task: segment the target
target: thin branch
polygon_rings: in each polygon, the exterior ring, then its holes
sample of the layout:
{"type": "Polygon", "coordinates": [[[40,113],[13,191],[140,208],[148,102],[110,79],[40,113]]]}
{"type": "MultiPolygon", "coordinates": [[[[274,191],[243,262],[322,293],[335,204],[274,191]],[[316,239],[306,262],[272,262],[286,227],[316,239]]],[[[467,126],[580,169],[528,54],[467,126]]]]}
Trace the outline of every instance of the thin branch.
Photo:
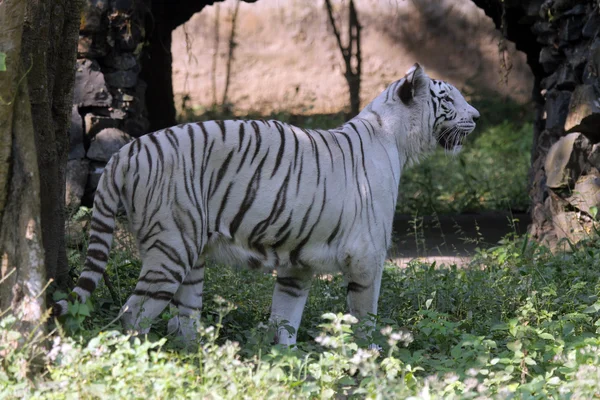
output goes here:
{"type": "Polygon", "coordinates": [[[220,7],[218,3],[215,6],[215,24],[214,31],[215,29],[214,44],[214,50],[211,68],[212,88],[213,102],[213,106],[216,106],[217,102],[216,74],[218,56],[219,44],[219,27],[220,11],[220,7]]]}
{"type": "Polygon", "coordinates": [[[226,78],[223,96],[222,105],[224,107],[226,107],[227,98],[227,94],[229,89],[230,82],[231,68],[233,59],[233,55],[234,49],[237,45],[235,41],[235,33],[239,8],[240,4],[240,0],[237,0],[232,16],[231,21],[231,30],[229,40],[229,46],[228,57],[226,67],[226,78]]]}

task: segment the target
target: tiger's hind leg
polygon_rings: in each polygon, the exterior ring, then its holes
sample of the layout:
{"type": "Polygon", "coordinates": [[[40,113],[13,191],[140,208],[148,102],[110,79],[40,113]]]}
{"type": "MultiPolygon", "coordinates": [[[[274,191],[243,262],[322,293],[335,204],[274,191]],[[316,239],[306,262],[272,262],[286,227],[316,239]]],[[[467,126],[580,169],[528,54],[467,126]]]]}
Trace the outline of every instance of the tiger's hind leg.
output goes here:
{"type": "Polygon", "coordinates": [[[307,300],[311,284],[312,271],[289,267],[278,269],[272,302],[270,321],[278,326],[275,342],[280,344],[293,345],[296,343],[297,332],[300,324],[305,304],[307,300]],[[288,321],[287,324],[293,328],[293,332],[289,332],[285,327],[280,325],[284,321],[288,321]]]}
{"type": "Polygon", "coordinates": [[[169,320],[168,327],[168,331],[170,334],[174,333],[186,342],[193,341],[197,336],[201,310],[203,301],[203,293],[205,264],[204,258],[200,258],[187,275],[175,294],[171,304],[173,309],[177,309],[174,316],[169,320]]]}
{"type": "Polygon", "coordinates": [[[377,315],[377,307],[380,291],[384,260],[385,254],[366,254],[358,256],[347,256],[345,262],[347,268],[343,273],[343,278],[347,285],[347,303],[350,314],[356,317],[360,320],[366,317],[370,314],[377,315]]]}
{"type": "Polygon", "coordinates": [[[158,235],[149,248],[142,252],[142,270],[134,291],[122,309],[122,322],[125,329],[145,335],[149,330],[152,322],[164,309],[174,296],[189,271],[188,263],[180,255],[186,254],[183,246],[175,244],[173,238],[180,236],[164,230],[158,235]]]}

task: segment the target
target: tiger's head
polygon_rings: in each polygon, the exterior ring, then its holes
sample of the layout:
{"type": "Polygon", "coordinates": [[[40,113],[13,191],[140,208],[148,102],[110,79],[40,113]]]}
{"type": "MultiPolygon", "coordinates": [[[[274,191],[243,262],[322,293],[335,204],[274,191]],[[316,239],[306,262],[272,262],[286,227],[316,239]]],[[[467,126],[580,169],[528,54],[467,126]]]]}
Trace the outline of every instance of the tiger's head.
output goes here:
{"type": "Polygon", "coordinates": [[[474,130],[480,113],[466,101],[458,89],[447,82],[431,79],[419,64],[415,64],[407,73],[405,77],[391,84],[366,110],[378,112],[386,122],[387,128],[395,137],[399,149],[405,152],[408,162],[417,162],[421,155],[431,152],[439,145],[448,151],[455,154],[460,151],[465,137],[474,130]]]}

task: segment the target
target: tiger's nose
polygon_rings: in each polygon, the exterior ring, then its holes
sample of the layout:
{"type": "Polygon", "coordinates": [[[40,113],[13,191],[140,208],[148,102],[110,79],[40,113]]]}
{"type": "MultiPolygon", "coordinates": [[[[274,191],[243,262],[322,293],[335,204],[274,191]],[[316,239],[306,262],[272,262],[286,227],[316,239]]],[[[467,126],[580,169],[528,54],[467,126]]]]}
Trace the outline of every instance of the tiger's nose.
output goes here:
{"type": "Polygon", "coordinates": [[[479,120],[480,116],[480,114],[477,110],[473,108],[472,115],[472,119],[475,123],[479,120]]]}

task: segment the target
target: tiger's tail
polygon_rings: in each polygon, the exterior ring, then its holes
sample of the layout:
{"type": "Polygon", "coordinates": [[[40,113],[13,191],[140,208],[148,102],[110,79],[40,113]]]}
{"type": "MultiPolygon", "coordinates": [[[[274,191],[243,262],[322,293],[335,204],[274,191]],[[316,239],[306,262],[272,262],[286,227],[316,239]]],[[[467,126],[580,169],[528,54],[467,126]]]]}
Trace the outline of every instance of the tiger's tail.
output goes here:
{"type": "Polygon", "coordinates": [[[121,196],[121,190],[123,186],[124,174],[122,170],[122,165],[119,161],[119,155],[115,154],[106,166],[99,181],[94,200],[89,239],[85,264],[76,286],[67,299],[61,300],[53,305],[52,315],[57,316],[65,315],[68,310],[68,301],[78,301],[83,304],[96,288],[105,271],[112,242],[116,220],[116,216],[121,196]]]}

